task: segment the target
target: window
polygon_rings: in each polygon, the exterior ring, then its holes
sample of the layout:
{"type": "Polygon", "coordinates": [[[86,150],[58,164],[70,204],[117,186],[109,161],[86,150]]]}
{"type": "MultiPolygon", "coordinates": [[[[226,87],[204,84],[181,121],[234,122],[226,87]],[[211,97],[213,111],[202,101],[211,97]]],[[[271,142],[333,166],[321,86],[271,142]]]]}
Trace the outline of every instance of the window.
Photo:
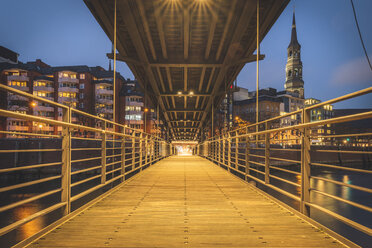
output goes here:
{"type": "MultiPolygon", "coordinates": [[[[85,87],[84,83],[81,83],[79,86],[80,89],[84,89],[85,87]]],[[[83,74],[81,75],[86,75],[84,74],[83,74]]]]}
{"type": "Polygon", "coordinates": [[[290,58],[292,55],[292,51],[290,51],[289,54],[290,58]]]}
{"type": "Polygon", "coordinates": [[[80,105],[80,108],[84,108],[84,103],[80,103],[79,107],[80,105]]]}
{"type": "Polygon", "coordinates": [[[85,74],[83,73],[81,74],[80,75],[80,79],[85,79],[85,74]]]}
{"type": "Polygon", "coordinates": [[[84,97],[84,93],[80,93],[80,99],[83,99],[84,97]]]}
{"type": "Polygon", "coordinates": [[[292,71],[290,69],[288,72],[288,77],[291,77],[292,75],[292,71]]]}

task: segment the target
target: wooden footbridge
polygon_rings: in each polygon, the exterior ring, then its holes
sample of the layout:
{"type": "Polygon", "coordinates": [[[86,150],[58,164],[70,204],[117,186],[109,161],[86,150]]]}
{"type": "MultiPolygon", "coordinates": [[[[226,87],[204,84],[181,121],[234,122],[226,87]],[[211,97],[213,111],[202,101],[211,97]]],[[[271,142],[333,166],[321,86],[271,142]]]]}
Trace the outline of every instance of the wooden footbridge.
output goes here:
{"type": "Polygon", "coordinates": [[[317,228],[258,191],[252,186],[236,178],[206,159],[194,156],[171,156],[157,163],[142,173],[129,180],[92,206],[67,221],[28,247],[34,248],[45,247],[51,248],[104,247],[237,247],[346,247],[317,228]]]}
{"type": "Polygon", "coordinates": [[[0,246],[9,247],[57,248],[98,247],[177,247],[359,247],[355,243],[311,219],[312,210],[318,211],[361,235],[362,244],[372,244],[371,206],[359,199],[370,199],[372,188],[357,181],[334,179],[311,174],[314,168],[353,173],[370,178],[372,171],[367,168],[336,163],[341,157],[353,162],[362,157],[364,163],[368,162],[372,153],[371,132],[346,133],[330,136],[317,130],[325,126],[330,127],[335,124],[372,119],[372,110],[330,119],[310,122],[310,113],[324,106],[371,93],[369,88],[216,136],[208,132],[215,112],[240,71],[246,63],[263,59],[257,47],[290,1],[288,0],[83,0],[114,45],[114,52],[107,56],[127,63],[145,93],[145,99],[158,109],[167,135],[161,137],[130,128],[126,126],[2,84],[0,88],[3,99],[14,94],[59,110],[60,119],[47,118],[0,108],[0,120],[23,120],[29,123],[40,123],[54,128],[54,134],[0,130],[1,141],[8,144],[0,147],[0,175],[14,180],[1,181],[0,226],[0,246]],[[360,198],[354,201],[320,188],[313,187],[316,183],[350,191],[357,191],[360,198]],[[193,156],[177,156],[173,141],[193,144],[193,156]],[[313,197],[319,195],[344,206],[337,209],[314,202],[313,197]],[[290,207],[264,192],[271,190],[294,202],[295,206],[290,207]],[[280,127],[281,118],[302,120],[299,125],[280,127]],[[326,148],[313,145],[313,140],[322,140],[332,145],[326,148]],[[314,159],[318,153],[327,154],[327,161],[314,159]],[[349,214],[357,210],[363,218],[352,219],[349,214]],[[277,139],[282,133],[291,134],[289,138],[277,139]]]}

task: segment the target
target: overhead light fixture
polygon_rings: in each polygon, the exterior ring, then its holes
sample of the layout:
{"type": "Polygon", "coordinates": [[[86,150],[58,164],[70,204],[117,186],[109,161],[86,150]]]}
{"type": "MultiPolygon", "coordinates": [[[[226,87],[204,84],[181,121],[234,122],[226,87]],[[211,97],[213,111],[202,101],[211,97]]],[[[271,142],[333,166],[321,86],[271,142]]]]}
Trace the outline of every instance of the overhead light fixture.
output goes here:
{"type": "Polygon", "coordinates": [[[195,92],[191,91],[190,90],[189,95],[193,96],[191,95],[194,95],[194,93],[195,92]]]}

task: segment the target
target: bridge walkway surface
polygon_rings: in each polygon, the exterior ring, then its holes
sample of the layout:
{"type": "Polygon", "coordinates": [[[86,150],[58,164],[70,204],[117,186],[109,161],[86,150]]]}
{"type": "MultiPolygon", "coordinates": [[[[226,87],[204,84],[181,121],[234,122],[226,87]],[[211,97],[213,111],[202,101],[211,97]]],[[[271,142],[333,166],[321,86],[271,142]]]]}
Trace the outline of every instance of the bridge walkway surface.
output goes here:
{"type": "Polygon", "coordinates": [[[30,245],[28,247],[132,247],[343,247],[345,246],[328,235],[287,210],[256,190],[254,186],[248,184],[233,176],[206,159],[193,156],[173,156],[160,161],[128,181],[117,190],[80,214],[69,220],[30,245]]]}

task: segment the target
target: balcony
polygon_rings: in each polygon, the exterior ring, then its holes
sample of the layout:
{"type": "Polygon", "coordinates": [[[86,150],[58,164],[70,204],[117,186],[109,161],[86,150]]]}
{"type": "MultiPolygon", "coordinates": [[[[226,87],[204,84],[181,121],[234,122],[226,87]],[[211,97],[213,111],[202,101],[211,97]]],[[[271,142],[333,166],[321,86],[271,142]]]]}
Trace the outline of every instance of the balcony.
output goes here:
{"type": "Polygon", "coordinates": [[[54,88],[50,86],[34,86],[34,91],[47,92],[54,92],[54,88]]]}
{"type": "Polygon", "coordinates": [[[8,75],[7,78],[8,81],[29,81],[29,77],[22,75],[8,75]]]}
{"type": "Polygon", "coordinates": [[[99,108],[97,109],[97,113],[112,114],[113,113],[113,109],[99,108]]]}
{"type": "Polygon", "coordinates": [[[58,77],[58,82],[61,83],[79,83],[79,80],[76,78],[64,77],[60,77],[59,79],[58,77]]]}
{"type": "Polygon", "coordinates": [[[112,105],[113,104],[113,100],[109,99],[96,99],[97,102],[100,103],[108,105],[112,105]]]}
{"type": "Polygon", "coordinates": [[[36,133],[41,131],[42,132],[52,132],[54,131],[54,127],[50,126],[48,127],[44,126],[40,128],[41,127],[35,126],[32,128],[33,132],[37,132],[36,133]]]}
{"type": "Polygon", "coordinates": [[[59,92],[63,92],[78,93],[79,91],[79,89],[78,88],[68,87],[59,87],[58,90],[59,92]]]}
{"type": "Polygon", "coordinates": [[[27,86],[15,86],[11,85],[13,86],[9,86],[15,89],[20,90],[25,92],[29,92],[29,87],[27,86]]]}
{"type": "Polygon", "coordinates": [[[12,125],[8,125],[7,128],[8,131],[28,131],[28,126],[22,126],[12,125]]]}
{"type": "Polygon", "coordinates": [[[142,125],[143,124],[143,120],[125,120],[125,123],[128,125],[132,125],[130,124],[137,125],[142,125]]]}
{"type": "Polygon", "coordinates": [[[28,111],[28,107],[27,106],[13,105],[9,105],[8,108],[8,110],[13,111],[28,111]]]}
{"type": "Polygon", "coordinates": [[[8,98],[8,100],[15,101],[28,101],[28,98],[26,97],[21,96],[12,94],[10,95],[9,93],[8,98]]]}
{"type": "Polygon", "coordinates": [[[129,101],[127,101],[126,104],[126,106],[138,106],[143,107],[144,106],[143,102],[129,101]]]}
{"type": "Polygon", "coordinates": [[[59,97],[58,100],[59,103],[70,102],[77,102],[77,99],[76,98],[66,97],[59,97]]]}
{"type": "Polygon", "coordinates": [[[39,111],[52,112],[54,111],[54,107],[39,106],[36,106],[34,109],[34,111],[39,111]]]}
{"type": "Polygon", "coordinates": [[[96,91],[96,95],[113,95],[113,90],[101,89],[97,89],[96,91]]]}

